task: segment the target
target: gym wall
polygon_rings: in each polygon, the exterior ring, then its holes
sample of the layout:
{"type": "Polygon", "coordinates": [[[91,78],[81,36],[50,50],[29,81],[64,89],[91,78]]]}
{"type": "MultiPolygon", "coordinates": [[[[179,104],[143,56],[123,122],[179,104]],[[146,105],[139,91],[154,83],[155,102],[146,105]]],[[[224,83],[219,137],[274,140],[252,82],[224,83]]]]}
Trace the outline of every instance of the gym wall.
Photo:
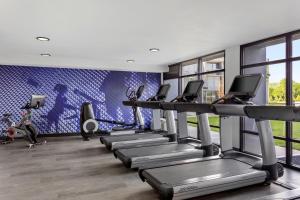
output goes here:
{"type": "MultiPolygon", "coordinates": [[[[38,94],[47,96],[45,107],[33,111],[33,122],[38,127],[40,134],[67,133],[79,133],[79,119],[80,107],[83,102],[92,102],[94,111],[96,118],[133,122],[133,115],[130,107],[126,107],[122,105],[122,101],[127,99],[126,94],[127,87],[135,89],[142,84],[146,85],[141,100],[145,100],[149,97],[155,94],[161,82],[161,73],[155,73],[134,72],[116,71],[96,70],[59,68],[27,67],[21,66],[0,66],[0,114],[9,112],[13,114],[13,120],[17,122],[21,119],[21,108],[25,103],[29,101],[32,94],[38,94]]],[[[149,127],[151,120],[151,111],[143,108],[142,113],[145,119],[146,126],[149,127]]],[[[100,129],[110,129],[112,125],[108,124],[100,123],[100,129]]],[[[6,125],[0,124],[0,130],[4,129],[6,125]]]]}

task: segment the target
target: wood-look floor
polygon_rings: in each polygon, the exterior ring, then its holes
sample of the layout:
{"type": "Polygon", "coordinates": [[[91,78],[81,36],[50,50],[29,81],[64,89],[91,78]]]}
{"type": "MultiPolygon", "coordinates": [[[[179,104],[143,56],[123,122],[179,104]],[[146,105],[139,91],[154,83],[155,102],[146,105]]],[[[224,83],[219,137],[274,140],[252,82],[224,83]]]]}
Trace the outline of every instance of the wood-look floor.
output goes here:
{"type": "MultiPolygon", "coordinates": [[[[112,154],[105,149],[100,143],[97,138],[87,142],[82,141],[80,137],[59,137],[57,138],[47,138],[48,143],[37,147],[29,151],[25,148],[25,143],[21,140],[12,144],[4,145],[0,145],[0,200],[78,200],[105,200],[118,200],[122,199],[129,200],[143,200],[158,199],[158,196],[152,188],[147,184],[142,182],[135,171],[127,169],[122,165],[120,161],[115,159],[112,154]]],[[[217,194],[204,197],[197,199],[241,199],[245,200],[257,197],[280,192],[285,190],[279,186],[273,185],[271,186],[256,186],[217,194]]]]}

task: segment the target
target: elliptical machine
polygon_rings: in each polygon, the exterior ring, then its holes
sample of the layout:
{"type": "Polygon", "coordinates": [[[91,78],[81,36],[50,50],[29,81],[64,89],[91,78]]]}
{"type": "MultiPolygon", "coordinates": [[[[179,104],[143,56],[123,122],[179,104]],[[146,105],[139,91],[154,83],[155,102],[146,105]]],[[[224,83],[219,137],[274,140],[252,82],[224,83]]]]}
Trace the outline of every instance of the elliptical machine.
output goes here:
{"type": "MultiPolygon", "coordinates": [[[[145,125],[144,120],[141,113],[140,108],[135,105],[132,106],[133,116],[134,114],[134,119],[133,123],[128,123],[120,121],[103,119],[96,119],[92,108],[92,104],[89,102],[84,102],[81,107],[80,118],[80,124],[81,134],[84,141],[89,140],[89,136],[95,133],[99,133],[101,135],[115,135],[128,134],[132,129],[132,133],[138,133],[144,131],[144,127],[145,125]],[[99,130],[99,122],[112,124],[117,126],[112,128],[112,131],[103,130],[99,130]]],[[[144,89],[144,85],[140,85],[137,90],[130,90],[130,87],[126,91],[126,96],[130,102],[134,102],[138,100],[142,96],[144,89]]]]}
{"type": "Polygon", "coordinates": [[[32,119],[32,109],[38,109],[44,106],[45,104],[45,100],[46,96],[42,95],[32,95],[31,98],[30,102],[26,103],[26,105],[22,107],[23,111],[21,114],[22,118],[20,122],[16,124],[11,118],[12,114],[8,113],[4,114],[2,120],[2,121],[6,123],[8,127],[6,133],[7,131],[6,137],[7,139],[1,144],[5,144],[13,142],[17,134],[19,134],[23,136],[25,140],[27,140],[29,144],[28,145],[29,149],[34,147],[36,145],[43,144],[40,142],[38,142],[37,137],[38,134],[37,129],[32,122],[31,117],[32,119]]]}

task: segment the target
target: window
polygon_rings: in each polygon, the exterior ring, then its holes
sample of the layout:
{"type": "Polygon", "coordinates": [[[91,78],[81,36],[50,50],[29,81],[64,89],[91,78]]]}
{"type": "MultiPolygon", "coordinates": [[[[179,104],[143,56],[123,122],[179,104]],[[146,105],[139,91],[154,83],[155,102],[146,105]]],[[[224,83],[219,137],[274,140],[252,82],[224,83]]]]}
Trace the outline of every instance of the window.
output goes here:
{"type": "MultiPolygon", "coordinates": [[[[274,105],[300,105],[300,35],[300,31],[298,32],[292,32],[261,41],[248,44],[241,46],[242,57],[241,58],[241,72],[245,74],[262,73],[265,77],[259,90],[253,101],[259,105],[265,104],[274,105]]],[[[275,140],[277,156],[280,161],[285,163],[289,166],[294,166],[300,168],[300,122],[287,122],[272,120],[271,125],[275,140]]],[[[258,135],[254,120],[245,117],[241,118],[242,123],[241,130],[242,137],[244,141],[241,145],[241,149],[246,152],[250,152],[256,154],[261,154],[259,145],[258,135]]]]}
{"type": "MultiPolygon", "coordinates": [[[[292,92],[293,104],[299,106],[300,106],[300,61],[294,61],[292,64],[292,70],[293,74],[292,79],[292,92]]],[[[300,140],[300,122],[293,122],[292,131],[292,137],[295,139],[300,140]]],[[[300,151],[300,144],[293,144],[293,149],[298,150],[300,151]]],[[[300,52],[300,46],[295,49],[300,52]]],[[[297,154],[300,153],[299,151],[297,154]]],[[[299,158],[298,160],[300,160],[299,158]]]]}
{"type": "Polygon", "coordinates": [[[224,72],[219,72],[217,73],[212,73],[203,75],[200,77],[204,82],[203,90],[202,95],[202,101],[206,103],[211,103],[217,99],[218,99],[223,96],[224,96],[224,72]]]}
{"type": "MultiPolygon", "coordinates": [[[[194,112],[188,112],[187,115],[187,119],[189,131],[188,132],[188,136],[195,138],[197,138],[197,120],[196,113],[194,112]]],[[[186,86],[189,81],[198,80],[198,75],[194,75],[196,76],[192,76],[182,77],[181,80],[182,87],[182,91],[181,94],[183,92],[186,86]]]]}
{"type": "Polygon", "coordinates": [[[182,63],[181,74],[181,76],[189,75],[193,74],[197,74],[198,72],[198,59],[194,59],[196,60],[187,61],[182,63]]]}
{"type": "Polygon", "coordinates": [[[300,55],[300,33],[298,34],[294,34],[292,37],[292,56],[295,57],[299,57],[300,55]]]}
{"type": "Polygon", "coordinates": [[[243,74],[250,74],[259,73],[263,74],[265,78],[262,82],[259,89],[258,90],[256,96],[253,100],[253,102],[259,105],[267,104],[278,105],[285,105],[286,103],[286,71],[286,67],[285,63],[280,63],[282,64],[266,65],[256,67],[246,68],[243,70],[243,74]]]}
{"type": "MultiPolygon", "coordinates": [[[[201,75],[201,79],[205,82],[204,83],[202,94],[202,102],[209,103],[211,103],[217,99],[218,99],[223,96],[224,96],[224,72],[219,72],[215,73],[211,73],[203,75],[201,75]]],[[[220,116],[209,113],[209,121],[211,128],[213,140],[215,143],[220,144],[219,134],[220,132],[220,116]]]]}
{"type": "Polygon", "coordinates": [[[167,96],[165,101],[168,102],[172,101],[172,100],[178,96],[178,79],[167,79],[169,80],[164,80],[164,84],[170,84],[170,88],[167,96]]]}
{"type": "MultiPolygon", "coordinates": [[[[292,64],[293,70],[292,68],[293,76],[292,75],[293,82],[292,88],[293,94],[293,104],[298,105],[300,105],[300,61],[294,61],[292,64]]],[[[300,47],[299,45],[299,49],[300,51],[300,47]]]]}
{"type": "Polygon", "coordinates": [[[205,72],[212,71],[220,70],[224,69],[224,52],[221,53],[212,55],[205,57],[202,58],[201,72],[205,72]]]}
{"type": "Polygon", "coordinates": [[[243,64],[245,65],[249,65],[253,64],[266,62],[284,59],[286,58],[286,46],[285,39],[284,37],[282,38],[275,39],[273,40],[267,41],[246,47],[243,50],[243,64]]]}
{"type": "MultiPolygon", "coordinates": [[[[200,79],[204,81],[204,84],[201,97],[198,101],[201,102],[210,103],[224,95],[224,65],[225,55],[224,51],[217,53],[191,60],[187,61],[181,63],[180,86],[180,92],[181,94],[189,81],[196,80],[200,79]]],[[[220,142],[219,138],[220,126],[220,120],[219,116],[211,114],[209,116],[209,121],[211,128],[213,140],[216,144],[220,142]]],[[[196,113],[189,112],[191,113],[187,113],[187,119],[190,137],[198,138],[197,124],[197,120],[196,113]]]]}

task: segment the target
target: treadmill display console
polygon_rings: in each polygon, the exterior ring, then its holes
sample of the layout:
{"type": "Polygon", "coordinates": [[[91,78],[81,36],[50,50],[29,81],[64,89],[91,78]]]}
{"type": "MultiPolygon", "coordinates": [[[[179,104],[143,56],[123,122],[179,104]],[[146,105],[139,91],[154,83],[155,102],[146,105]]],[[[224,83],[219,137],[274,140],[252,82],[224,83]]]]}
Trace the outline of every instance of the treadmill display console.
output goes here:
{"type": "Polygon", "coordinates": [[[234,80],[229,91],[229,94],[232,95],[239,97],[248,96],[246,97],[250,98],[254,97],[258,88],[262,78],[262,74],[253,74],[251,75],[245,75],[237,76],[234,80]]]}
{"type": "Polygon", "coordinates": [[[188,82],[188,83],[184,91],[182,96],[187,97],[198,97],[200,95],[201,89],[204,83],[204,81],[202,80],[195,80],[197,81],[192,81],[188,82]]]}
{"type": "Polygon", "coordinates": [[[139,87],[136,93],[136,97],[138,100],[141,96],[144,90],[144,85],[143,85],[139,86],[139,87]]]}
{"type": "Polygon", "coordinates": [[[157,100],[165,99],[167,95],[170,88],[170,84],[163,84],[165,85],[161,85],[157,93],[157,100]]]}

